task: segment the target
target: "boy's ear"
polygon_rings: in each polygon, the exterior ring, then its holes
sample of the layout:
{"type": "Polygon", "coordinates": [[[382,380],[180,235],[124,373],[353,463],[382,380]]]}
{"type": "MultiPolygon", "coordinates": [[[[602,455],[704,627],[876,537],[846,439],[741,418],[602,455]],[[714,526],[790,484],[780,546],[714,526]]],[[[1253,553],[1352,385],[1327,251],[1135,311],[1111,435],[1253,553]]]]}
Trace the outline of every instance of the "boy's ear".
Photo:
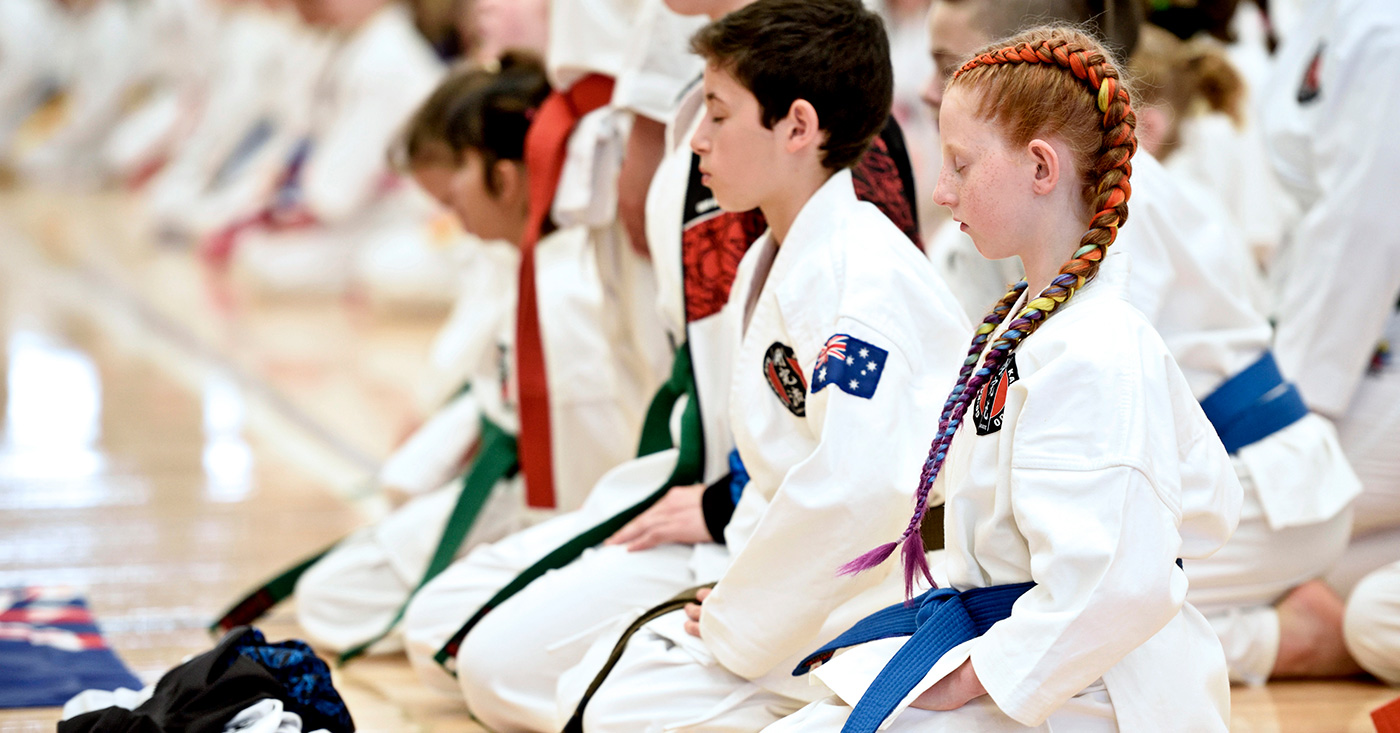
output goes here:
{"type": "Polygon", "coordinates": [[[787,124],[782,127],[784,137],[783,142],[787,152],[794,153],[811,144],[821,145],[823,133],[820,128],[820,121],[814,106],[805,99],[797,99],[791,104],[788,115],[784,120],[787,124]]]}
{"type": "Polygon", "coordinates": [[[497,193],[496,198],[508,206],[528,200],[528,181],[522,164],[516,161],[506,160],[497,160],[493,167],[494,178],[497,184],[497,193]]]}
{"type": "Polygon", "coordinates": [[[1034,165],[1034,175],[1032,183],[1032,191],[1037,194],[1048,194],[1056,188],[1061,172],[1061,164],[1058,153],[1052,145],[1041,139],[1034,139],[1027,146],[1027,152],[1030,163],[1034,165]]]}

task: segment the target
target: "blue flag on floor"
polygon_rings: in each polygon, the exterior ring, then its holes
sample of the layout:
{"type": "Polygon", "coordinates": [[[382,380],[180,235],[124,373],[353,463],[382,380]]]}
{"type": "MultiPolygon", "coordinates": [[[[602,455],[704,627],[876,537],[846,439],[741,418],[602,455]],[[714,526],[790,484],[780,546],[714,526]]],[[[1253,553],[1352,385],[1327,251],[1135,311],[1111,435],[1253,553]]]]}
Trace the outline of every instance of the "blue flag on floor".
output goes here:
{"type": "Polygon", "coordinates": [[[114,690],[120,687],[137,690],[144,687],[107,645],[83,599],[68,589],[36,587],[0,589],[0,708],[61,706],[78,693],[89,689],[114,690]]]}

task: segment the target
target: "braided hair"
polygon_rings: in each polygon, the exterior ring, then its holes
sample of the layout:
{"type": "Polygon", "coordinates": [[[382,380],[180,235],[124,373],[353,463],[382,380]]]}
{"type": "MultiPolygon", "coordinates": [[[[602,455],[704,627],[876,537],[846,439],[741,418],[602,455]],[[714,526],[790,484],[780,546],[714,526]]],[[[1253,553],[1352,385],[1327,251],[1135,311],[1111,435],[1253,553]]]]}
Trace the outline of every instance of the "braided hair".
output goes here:
{"type": "Polygon", "coordinates": [[[1017,346],[1095,276],[1105,254],[1127,217],[1132,157],[1136,149],[1135,120],[1128,93],[1109,54],[1089,36],[1071,28],[1052,26],[1029,30],[979,52],[956,72],[948,88],[963,84],[983,92],[983,116],[1001,124],[1013,144],[1027,143],[1035,135],[1068,133],[1053,126],[1054,118],[1090,117],[1096,129],[1094,150],[1080,150],[1085,176],[1084,196],[1091,214],[1089,227],[1072,257],[1044,290],[1028,301],[990,347],[986,344],[1028,287],[1025,279],[1013,285],[979,324],[956,383],[946,401],[920,479],[913,516],[899,540],[877,547],[842,567],[841,574],[852,574],[881,564],[901,544],[907,595],[912,595],[913,578],[920,573],[932,584],[919,528],[925,513],[928,496],[966,411],[981,387],[1001,369],[1017,346]],[[1073,91],[1074,99],[1063,103],[1045,88],[1056,83],[1073,91]],[[1022,84],[1024,100],[1006,92],[1012,84],[1022,84]],[[1048,105],[1069,109],[1046,109],[1048,105]]]}

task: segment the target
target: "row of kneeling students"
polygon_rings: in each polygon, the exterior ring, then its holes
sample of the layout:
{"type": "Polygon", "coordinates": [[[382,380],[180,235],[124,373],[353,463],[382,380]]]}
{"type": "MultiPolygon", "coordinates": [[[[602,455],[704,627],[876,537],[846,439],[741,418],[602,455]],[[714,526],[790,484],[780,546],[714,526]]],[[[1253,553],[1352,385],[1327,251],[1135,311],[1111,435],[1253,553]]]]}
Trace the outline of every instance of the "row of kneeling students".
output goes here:
{"type": "MultiPolygon", "coordinates": [[[[1400,6],[1388,0],[1241,3],[1227,18],[1184,3],[939,0],[868,6],[856,0],[586,0],[453,6],[469,60],[447,70],[403,6],[383,0],[298,0],[299,21],[274,7],[226,1],[182,27],[189,40],[218,15],[202,66],[124,73],[178,99],[158,136],[158,93],[101,136],[80,129],[97,68],[32,74],[58,80],[67,114],[41,136],[33,113],[11,125],[10,164],[41,181],[95,155],[144,198],[159,234],[183,237],[270,287],[340,291],[353,281],[396,278],[412,294],[450,272],[458,303],[434,350],[442,406],[385,462],[376,479],[401,505],[233,607],[221,624],[247,623],[293,589],[305,635],[346,658],[403,648],[424,684],[455,694],[492,730],[997,730],[1039,725],[1077,730],[1225,730],[1231,684],[1366,673],[1400,684],[1400,367],[1390,361],[1400,294],[1400,148],[1383,124],[1399,114],[1400,6]],[[448,266],[438,262],[447,214],[468,242],[448,266]]],[[[104,1],[68,9],[65,21],[97,37],[100,13],[174,24],[181,3],[104,1]]],[[[17,0],[4,7],[38,26],[51,0],[17,0]]]]}

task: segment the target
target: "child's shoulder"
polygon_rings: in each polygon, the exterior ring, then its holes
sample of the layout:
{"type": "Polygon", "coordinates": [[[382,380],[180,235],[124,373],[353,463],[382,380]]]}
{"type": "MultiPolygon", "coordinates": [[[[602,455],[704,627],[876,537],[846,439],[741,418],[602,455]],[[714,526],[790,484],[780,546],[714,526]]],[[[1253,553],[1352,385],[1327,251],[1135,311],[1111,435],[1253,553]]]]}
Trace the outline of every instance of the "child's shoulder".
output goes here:
{"type": "Polygon", "coordinates": [[[1177,369],[1170,351],[1151,322],[1116,289],[1109,282],[1097,291],[1087,288],[1065,305],[1017,348],[1018,365],[1024,376],[1032,377],[1027,387],[1043,384],[1059,395],[1063,389],[1072,391],[1090,401],[1102,399],[1111,401],[1109,395],[1118,394],[1126,399],[1172,382],[1177,369]]]}
{"type": "Polygon", "coordinates": [[[899,342],[912,359],[927,350],[964,349],[972,331],[959,303],[920,249],[874,205],[853,200],[832,221],[820,255],[803,264],[815,278],[823,279],[830,294],[830,316],[835,320],[848,319],[857,320],[899,342]]]}

